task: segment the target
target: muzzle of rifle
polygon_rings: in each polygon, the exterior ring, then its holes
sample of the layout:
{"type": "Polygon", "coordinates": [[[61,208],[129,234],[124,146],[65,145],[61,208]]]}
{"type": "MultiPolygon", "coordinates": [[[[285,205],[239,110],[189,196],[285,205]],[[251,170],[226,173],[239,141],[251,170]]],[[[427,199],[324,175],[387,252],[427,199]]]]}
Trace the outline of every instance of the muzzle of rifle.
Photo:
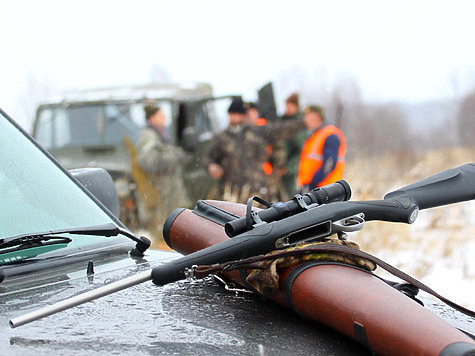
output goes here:
{"type": "MultiPolygon", "coordinates": [[[[351,195],[351,189],[348,183],[342,179],[336,182],[320,188],[315,188],[303,196],[298,194],[285,203],[279,202],[272,204],[269,208],[260,211],[256,213],[257,217],[252,217],[254,225],[260,221],[265,222],[270,222],[279,220],[306,210],[310,207],[318,205],[326,204],[338,201],[346,201],[350,199],[351,195]]],[[[225,224],[225,232],[230,237],[234,237],[245,232],[250,230],[247,222],[246,217],[242,217],[225,224]]]]}

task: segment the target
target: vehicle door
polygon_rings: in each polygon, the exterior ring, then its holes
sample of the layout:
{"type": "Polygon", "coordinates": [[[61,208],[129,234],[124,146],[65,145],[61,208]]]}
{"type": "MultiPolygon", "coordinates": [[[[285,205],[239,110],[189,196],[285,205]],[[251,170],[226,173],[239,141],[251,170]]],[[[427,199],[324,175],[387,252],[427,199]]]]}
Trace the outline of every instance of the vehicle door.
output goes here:
{"type": "Polygon", "coordinates": [[[270,121],[273,121],[277,119],[277,112],[276,108],[274,92],[272,82],[269,82],[261,88],[258,92],[258,103],[261,117],[263,117],[270,121]]]}

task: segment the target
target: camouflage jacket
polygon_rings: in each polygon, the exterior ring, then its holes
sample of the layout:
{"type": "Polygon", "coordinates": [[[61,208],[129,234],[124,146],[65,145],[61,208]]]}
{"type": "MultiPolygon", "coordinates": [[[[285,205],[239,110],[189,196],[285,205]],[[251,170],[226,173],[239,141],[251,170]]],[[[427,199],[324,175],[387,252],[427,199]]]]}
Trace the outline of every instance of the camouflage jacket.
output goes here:
{"type": "Polygon", "coordinates": [[[137,162],[148,175],[151,181],[158,191],[159,199],[158,209],[153,214],[159,215],[158,219],[161,223],[171,211],[178,207],[189,207],[190,204],[183,181],[182,164],[186,157],[185,153],[180,147],[167,143],[165,139],[152,126],[147,126],[142,132],[136,144],[137,152],[137,162]]]}
{"type": "MultiPolygon", "coordinates": [[[[300,155],[303,144],[308,136],[308,131],[304,128],[292,137],[280,141],[278,145],[281,145],[283,150],[285,150],[285,157],[287,170],[291,173],[296,175],[298,172],[298,167],[300,159],[300,155]]],[[[303,119],[303,114],[300,112],[292,116],[282,116],[281,119],[283,121],[299,119],[303,119]]]]}
{"type": "Polygon", "coordinates": [[[244,202],[252,195],[267,197],[269,190],[269,180],[262,168],[268,157],[266,146],[274,143],[278,140],[293,136],[297,132],[303,129],[304,125],[302,120],[291,120],[283,122],[270,123],[264,126],[254,126],[247,123],[227,128],[226,130],[215,136],[208,150],[206,164],[216,163],[222,167],[224,172],[220,182],[218,198],[238,202],[244,202]]]}

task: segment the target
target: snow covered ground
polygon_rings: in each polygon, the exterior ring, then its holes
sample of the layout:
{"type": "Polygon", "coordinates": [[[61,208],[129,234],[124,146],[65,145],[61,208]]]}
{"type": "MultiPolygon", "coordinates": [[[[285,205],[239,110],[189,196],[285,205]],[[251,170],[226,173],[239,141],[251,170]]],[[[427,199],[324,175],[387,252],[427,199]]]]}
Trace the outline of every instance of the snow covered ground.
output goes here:
{"type": "MultiPolygon", "coordinates": [[[[350,238],[359,244],[361,249],[371,253],[423,282],[440,294],[464,306],[475,309],[475,201],[469,201],[421,211],[417,219],[412,225],[376,222],[368,222],[362,231],[352,234],[350,238]]],[[[443,170],[453,168],[474,160],[475,151],[458,149],[450,151],[432,152],[408,167],[395,162],[393,156],[386,161],[366,160],[355,162],[349,165],[346,179],[354,190],[352,200],[382,199],[385,193],[394,190],[443,170]]]]}
{"type": "Polygon", "coordinates": [[[471,201],[446,207],[421,212],[419,217],[412,226],[405,228],[395,228],[397,224],[391,224],[395,232],[390,235],[381,227],[370,230],[370,235],[366,235],[364,230],[350,237],[361,245],[362,249],[371,253],[421,281],[443,296],[471,309],[475,309],[475,202],[471,201]],[[387,239],[386,244],[373,240],[387,239]]]}

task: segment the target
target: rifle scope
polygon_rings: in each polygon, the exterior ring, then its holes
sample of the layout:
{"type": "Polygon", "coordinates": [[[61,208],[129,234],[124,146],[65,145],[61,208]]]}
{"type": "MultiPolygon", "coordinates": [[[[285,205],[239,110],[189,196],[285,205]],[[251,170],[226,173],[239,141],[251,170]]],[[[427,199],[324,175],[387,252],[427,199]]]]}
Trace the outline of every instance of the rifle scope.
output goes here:
{"type": "Polygon", "coordinates": [[[320,188],[315,188],[304,195],[297,194],[290,200],[284,203],[280,202],[275,203],[266,209],[252,214],[252,217],[247,216],[225,223],[225,232],[230,237],[234,237],[252,229],[252,225],[249,224],[249,218],[253,220],[253,224],[261,222],[270,222],[279,220],[306,210],[317,205],[326,204],[338,201],[346,201],[350,199],[351,195],[351,189],[348,183],[342,179],[336,182],[320,188]]]}

